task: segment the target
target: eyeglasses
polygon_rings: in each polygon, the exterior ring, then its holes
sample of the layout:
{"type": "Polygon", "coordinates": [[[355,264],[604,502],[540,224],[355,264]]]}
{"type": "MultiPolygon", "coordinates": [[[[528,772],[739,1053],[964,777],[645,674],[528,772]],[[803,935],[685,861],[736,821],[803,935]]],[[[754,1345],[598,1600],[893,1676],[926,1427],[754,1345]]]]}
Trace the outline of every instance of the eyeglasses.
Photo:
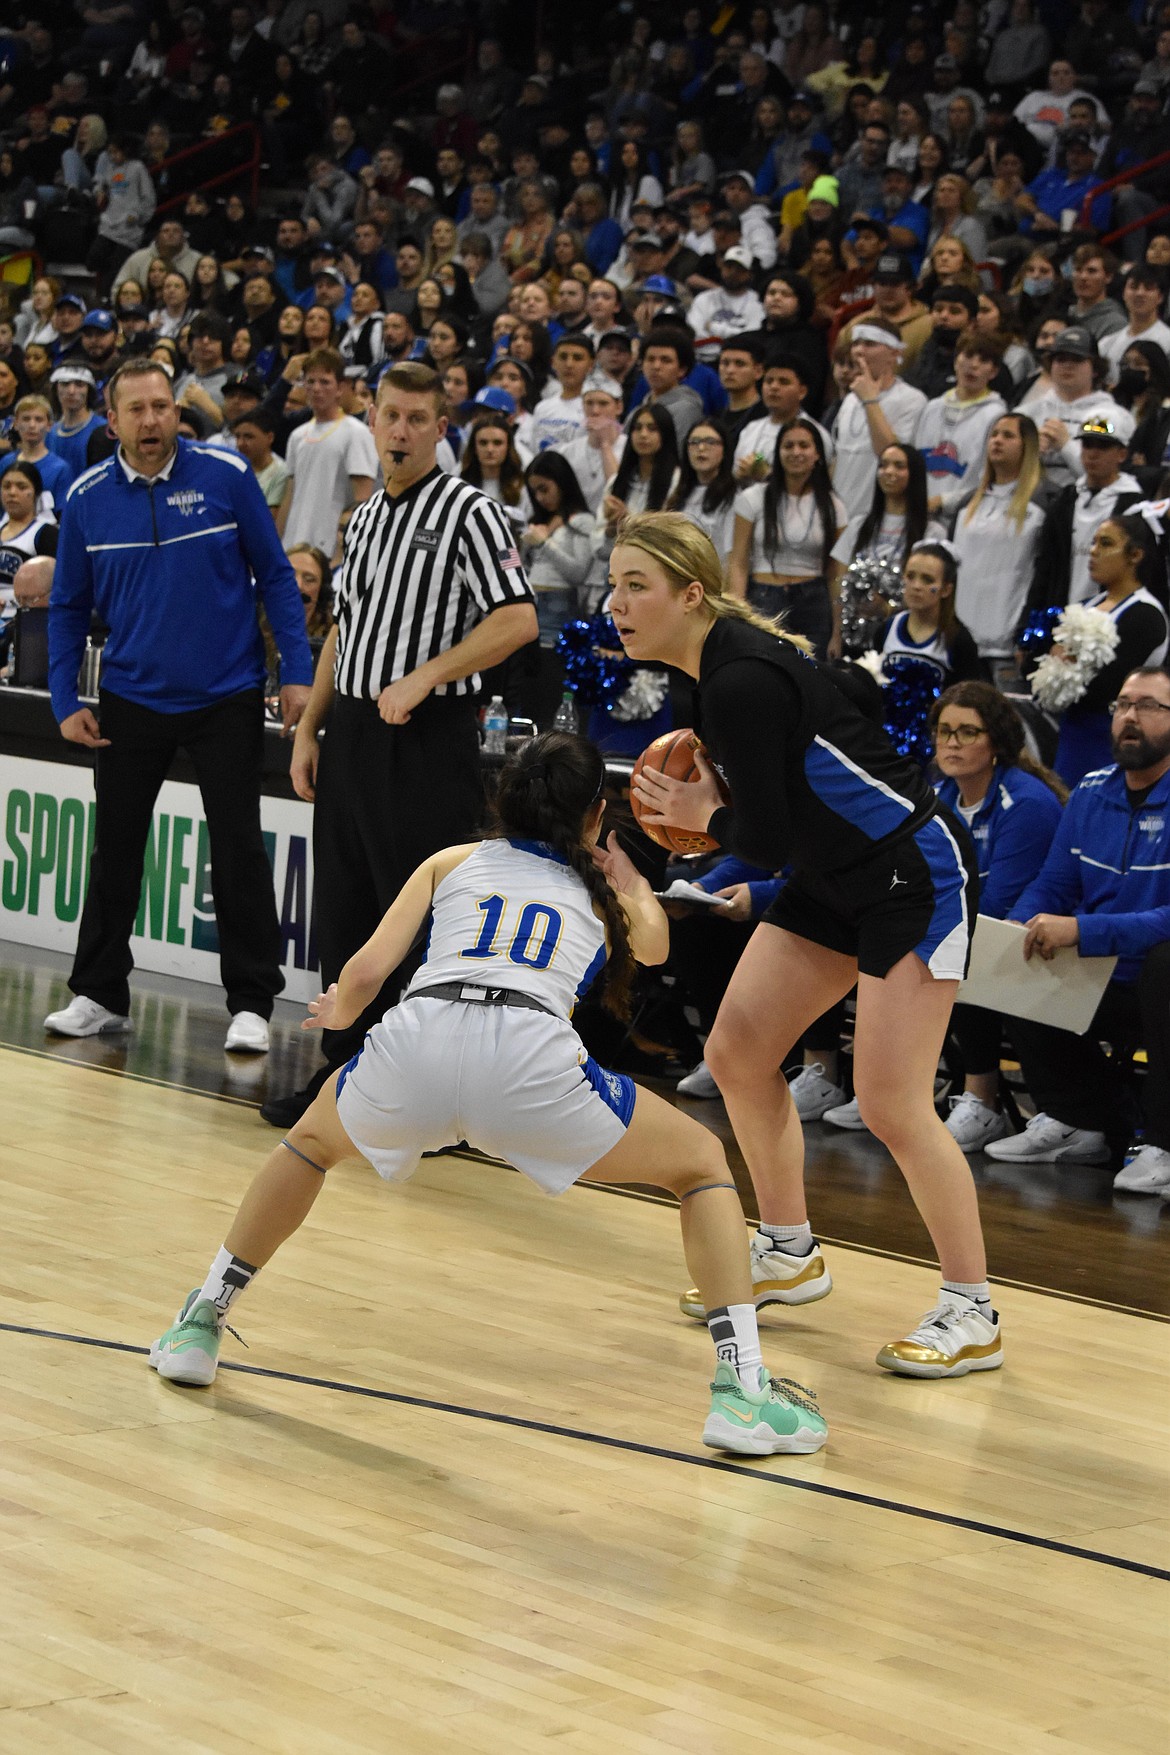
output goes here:
{"type": "Polygon", "coordinates": [[[699,438],[688,438],[687,443],[688,449],[693,448],[708,448],[719,445],[723,442],[715,437],[699,438]]]}
{"type": "Polygon", "coordinates": [[[1150,697],[1144,697],[1134,700],[1122,697],[1110,702],[1108,711],[1114,716],[1122,716],[1132,712],[1142,716],[1147,716],[1156,713],[1170,713],[1170,705],[1158,701],[1150,697]]]}
{"type": "Polygon", "coordinates": [[[940,724],[935,730],[936,744],[953,743],[962,746],[970,745],[986,734],[986,728],[966,724],[950,726],[940,724]]]}

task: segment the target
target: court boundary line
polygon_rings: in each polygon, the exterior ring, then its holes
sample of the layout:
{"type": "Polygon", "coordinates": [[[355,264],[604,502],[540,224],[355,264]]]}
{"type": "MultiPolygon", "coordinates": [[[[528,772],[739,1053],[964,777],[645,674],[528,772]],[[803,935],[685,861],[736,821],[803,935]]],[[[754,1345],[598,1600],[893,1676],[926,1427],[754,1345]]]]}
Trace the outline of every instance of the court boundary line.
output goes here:
{"type": "MultiPolygon", "coordinates": [[[[170,1090],[258,1113],[260,1105],[252,1099],[205,1090],[122,1068],[99,1066],[24,1045],[0,1040],[0,1049],[58,1064],[136,1082],[160,1090],[170,1090]]],[[[1170,1326],[1170,1315],[992,1274],[989,1283],[1095,1309],[1132,1316],[1170,1326]]],[[[817,1241],[864,1255],[937,1270],[937,1262],[875,1245],[844,1240],[819,1231],[817,1241]]],[[[579,1182],[573,1186],[666,1208],[675,1206],[669,1198],[650,1191],[613,1184],[579,1182]]],[[[423,1155],[426,1161],[446,1157],[483,1164],[520,1174],[508,1163],[459,1145],[423,1155]]],[[[749,1230],[756,1230],[756,1221],[746,1220],[749,1230]]]]}
{"type": "MultiPolygon", "coordinates": [[[[1034,1534],[849,1489],[752,1468],[742,1463],[709,1458],[578,1428],[348,1382],[226,1360],[218,1367],[223,1371],[277,1381],[534,1432],[780,1486],[786,1486],[819,1496],[888,1512],[1074,1558],[1170,1583],[1170,1570],[1034,1534]]],[[[0,1332],[79,1345],[133,1356],[148,1357],[151,1348],[129,1343],[0,1321],[0,1332]]]]}

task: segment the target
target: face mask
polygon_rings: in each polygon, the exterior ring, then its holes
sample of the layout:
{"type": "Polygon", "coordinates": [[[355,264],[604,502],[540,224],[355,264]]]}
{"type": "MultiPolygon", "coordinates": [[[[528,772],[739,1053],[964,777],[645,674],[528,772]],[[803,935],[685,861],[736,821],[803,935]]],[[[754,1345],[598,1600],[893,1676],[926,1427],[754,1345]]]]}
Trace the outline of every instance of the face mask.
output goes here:
{"type": "Polygon", "coordinates": [[[1132,404],[1148,387],[1148,380],[1144,373],[1132,368],[1125,368],[1120,373],[1114,391],[1114,396],[1124,407],[1129,408],[1132,404]]]}
{"type": "Polygon", "coordinates": [[[1041,298],[1047,295],[1052,289],[1052,282],[1044,278],[1027,276],[1022,283],[1023,291],[1031,298],[1041,298]]]}

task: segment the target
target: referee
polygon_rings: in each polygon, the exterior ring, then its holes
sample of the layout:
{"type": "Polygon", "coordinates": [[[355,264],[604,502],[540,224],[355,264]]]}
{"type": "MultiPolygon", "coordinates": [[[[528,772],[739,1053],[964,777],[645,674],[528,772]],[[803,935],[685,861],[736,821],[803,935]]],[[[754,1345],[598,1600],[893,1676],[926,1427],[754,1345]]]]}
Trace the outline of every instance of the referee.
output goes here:
{"type": "MultiPolygon", "coordinates": [[[[290,771],[297,795],[315,801],[314,848],[319,950],[323,985],[336,981],[345,962],[368,939],[405,881],[421,862],[441,848],[478,838],[484,804],[475,705],[479,671],[499,664],[538,635],[535,604],[506,518],[489,496],[436,465],[436,448],[447,428],[440,375],[419,363],[403,363],[383,374],[370,420],[386,486],[358,508],[348,528],[338,587],[337,622],[323,649],[311,696],[297,730],[290,771]]],[[[367,1030],[397,998],[407,972],[398,972],[353,1027],[322,1036],[327,1063],[303,1091],[269,1101],[261,1112],[273,1125],[287,1127],[303,1113],[330,1072],[358,1052],[367,1030]]]]}

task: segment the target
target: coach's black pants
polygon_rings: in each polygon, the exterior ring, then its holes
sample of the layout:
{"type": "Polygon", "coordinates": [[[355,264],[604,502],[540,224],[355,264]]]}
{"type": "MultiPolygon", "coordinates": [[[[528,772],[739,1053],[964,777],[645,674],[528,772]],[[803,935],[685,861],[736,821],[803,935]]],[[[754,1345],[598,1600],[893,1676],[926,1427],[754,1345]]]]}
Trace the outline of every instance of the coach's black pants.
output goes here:
{"type": "MultiPolygon", "coordinates": [[[[484,804],[477,729],[472,699],[431,696],[413,711],[407,725],[389,726],[380,719],[375,702],[337,696],[320,751],[314,820],[314,858],[318,945],[324,986],[336,981],[346,961],[368,939],[410,875],[428,857],[447,846],[474,840],[481,833],[484,804]]],[[[323,1048],[330,1066],[343,1065],[361,1046],[365,1033],[397,997],[420,960],[417,950],[388,980],[380,995],[349,1030],[324,1033],[323,1048]]]]}
{"type": "Polygon", "coordinates": [[[267,1018],[284,983],[280,968],[280,938],[271,871],[261,833],[259,801],[263,751],[263,694],[256,688],[193,712],[159,713],[102,690],[99,707],[101,733],[111,744],[95,753],[96,826],[87,893],[69,987],[122,1016],[129,1011],[130,940],[138,910],[147,837],[157,796],[178,749],[185,749],[194,767],[207,821],[222,978],[230,1013],[246,1010],[267,1018]]]}
{"type": "Polygon", "coordinates": [[[1142,1092],[1146,1141],[1170,1151],[1170,944],[1168,940],[1147,952],[1137,983],[1110,983],[1087,1032],[1081,1036],[1033,1022],[1005,1017],[1005,1030],[1018,1055],[1023,1076],[1037,1108],[1066,1125],[1104,1132],[1113,1139],[1122,1131],[1116,1077],[1100,1046],[1100,1041],[1127,1041],[1146,1048],[1147,1072],[1142,1092]]]}

